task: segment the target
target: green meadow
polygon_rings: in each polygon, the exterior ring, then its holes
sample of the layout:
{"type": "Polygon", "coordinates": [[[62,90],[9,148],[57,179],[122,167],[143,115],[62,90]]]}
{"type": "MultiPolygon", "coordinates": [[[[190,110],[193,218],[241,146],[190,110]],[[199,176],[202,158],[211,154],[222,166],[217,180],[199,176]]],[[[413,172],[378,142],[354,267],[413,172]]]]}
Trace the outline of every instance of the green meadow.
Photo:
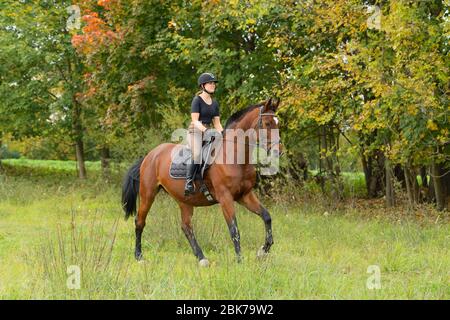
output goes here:
{"type": "Polygon", "coordinates": [[[255,254],[264,241],[264,224],[258,217],[236,204],[244,260],[240,265],[236,262],[232,243],[219,206],[195,209],[194,226],[199,243],[210,262],[210,268],[200,268],[180,227],[180,213],[177,205],[167,194],[160,192],[149,214],[143,236],[144,261],[139,263],[133,259],[134,231],[133,219],[124,220],[120,204],[121,190],[119,172],[107,182],[99,176],[99,163],[88,164],[89,180],[81,181],[73,177],[74,163],[58,162],[8,160],[4,162],[7,171],[0,175],[0,299],[450,299],[450,226],[447,215],[427,209],[411,212],[388,212],[382,207],[374,208],[369,215],[364,207],[352,205],[334,210],[328,209],[319,201],[303,198],[292,201],[277,201],[273,199],[262,199],[273,218],[274,245],[269,256],[259,261],[255,254]],[[74,276],[79,270],[79,287],[73,287],[74,276]]]}

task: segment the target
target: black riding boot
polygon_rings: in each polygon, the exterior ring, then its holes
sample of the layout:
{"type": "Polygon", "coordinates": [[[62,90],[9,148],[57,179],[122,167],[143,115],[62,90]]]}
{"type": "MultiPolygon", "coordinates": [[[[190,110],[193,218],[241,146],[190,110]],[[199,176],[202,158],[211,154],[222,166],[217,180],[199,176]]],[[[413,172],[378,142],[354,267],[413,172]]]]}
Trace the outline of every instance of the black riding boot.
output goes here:
{"type": "Polygon", "coordinates": [[[197,165],[192,159],[191,162],[187,164],[186,178],[185,191],[185,196],[187,196],[194,193],[195,192],[194,183],[195,173],[197,166],[197,165]]]}

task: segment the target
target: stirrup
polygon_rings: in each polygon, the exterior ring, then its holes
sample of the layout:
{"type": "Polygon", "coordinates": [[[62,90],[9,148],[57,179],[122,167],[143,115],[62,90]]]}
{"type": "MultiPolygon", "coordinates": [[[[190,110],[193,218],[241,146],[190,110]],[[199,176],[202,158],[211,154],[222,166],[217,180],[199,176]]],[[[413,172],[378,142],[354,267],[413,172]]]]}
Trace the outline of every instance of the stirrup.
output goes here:
{"type": "Polygon", "coordinates": [[[195,193],[195,187],[193,181],[194,180],[189,180],[191,181],[187,181],[185,185],[184,194],[186,196],[190,195],[194,193],[195,193]]]}

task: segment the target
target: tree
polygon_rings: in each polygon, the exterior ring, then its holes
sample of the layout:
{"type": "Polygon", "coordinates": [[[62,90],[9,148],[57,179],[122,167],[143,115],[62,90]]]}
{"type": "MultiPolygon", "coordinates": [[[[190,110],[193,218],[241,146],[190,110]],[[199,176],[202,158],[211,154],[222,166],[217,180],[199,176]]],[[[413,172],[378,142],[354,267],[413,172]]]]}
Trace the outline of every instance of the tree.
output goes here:
{"type": "Polygon", "coordinates": [[[76,96],[82,85],[81,77],[83,73],[83,65],[77,56],[71,44],[71,37],[66,27],[69,16],[67,10],[72,1],[13,1],[9,0],[2,3],[2,16],[0,22],[2,37],[7,43],[2,44],[2,48],[8,48],[2,52],[3,67],[8,70],[2,80],[1,92],[3,99],[0,114],[11,119],[9,127],[4,129],[12,133],[17,138],[33,135],[59,134],[70,134],[74,145],[80,179],[86,177],[86,172],[84,164],[83,127],[83,112],[82,107],[76,96]]]}

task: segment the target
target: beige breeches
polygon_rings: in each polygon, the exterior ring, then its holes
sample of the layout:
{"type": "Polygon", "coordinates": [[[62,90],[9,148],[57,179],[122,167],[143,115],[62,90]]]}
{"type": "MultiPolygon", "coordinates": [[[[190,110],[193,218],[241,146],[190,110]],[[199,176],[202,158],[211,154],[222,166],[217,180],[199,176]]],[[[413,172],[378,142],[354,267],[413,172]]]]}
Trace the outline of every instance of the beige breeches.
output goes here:
{"type": "Polygon", "coordinates": [[[200,164],[201,162],[201,156],[202,142],[203,136],[202,132],[191,123],[188,129],[188,134],[187,139],[188,145],[191,150],[193,156],[194,162],[195,163],[200,164]]]}

